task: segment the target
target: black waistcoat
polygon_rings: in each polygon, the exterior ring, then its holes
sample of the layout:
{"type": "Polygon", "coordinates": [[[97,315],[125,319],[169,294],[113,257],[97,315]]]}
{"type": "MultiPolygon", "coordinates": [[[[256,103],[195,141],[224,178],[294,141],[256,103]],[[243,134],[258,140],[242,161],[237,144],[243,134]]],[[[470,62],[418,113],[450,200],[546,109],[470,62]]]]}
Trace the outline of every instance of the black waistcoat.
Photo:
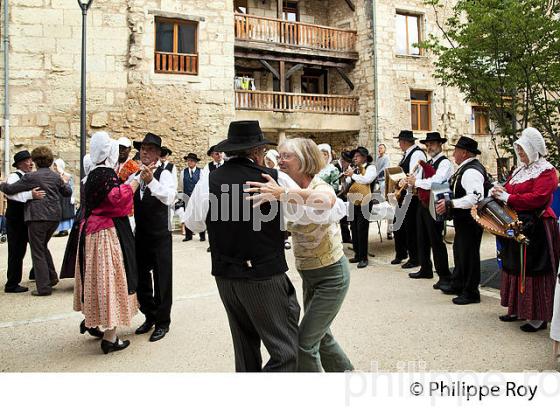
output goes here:
{"type": "Polygon", "coordinates": [[[250,202],[245,199],[248,194],[243,195],[243,185],[248,181],[264,181],[262,174],[267,173],[277,180],[279,175],[276,170],[258,166],[246,158],[233,158],[209,174],[209,182],[210,202],[207,221],[212,261],[212,274],[220,277],[254,279],[265,279],[275,275],[285,273],[288,269],[284,252],[284,233],[281,229],[281,215],[277,204],[264,204],[257,208],[253,208],[250,202]],[[268,215],[272,208],[276,216],[263,218],[268,222],[260,220],[260,230],[255,229],[258,215],[268,215]]]}
{"type": "MultiPolygon", "coordinates": [[[[450,180],[450,185],[453,192],[453,198],[458,199],[468,195],[462,185],[462,178],[465,172],[469,169],[475,169],[483,175],[484,179],[484,188],[485,192],[479,194],[486,198],[488,192],[486,187],[488,182],[488,176],[485,167],[476,159],[475,159],[457,170],[452,176],[450,180]]],[[[453,218],[472,219],[471,213],[471,209],[453,209],[453,218]]]]}
{"type": "MultiPolygon", "coordinates": [[[[13,222],[19,222],[24,223],[24,213],[25,203],[9,199],[7,199],[7,206],[5,215],[7,219],[13,222]]],[[[23,176],[23,172],[17,171],[15,172],[19,177],[20,180],[23,176]]]]}
{"type": "Polygon", "coordinates": [[[447,157],[446,156],[442,156],[439,158],[434,162],[430,163],[430,165],[432,165],[436,171],[438,170],[439,166],[443,160],[447,159],[447,157]]]}
{"type": "MultiPolygon", "coordinates": [[[[136,226],[136,234],[151,236],[163,236],[171,234],[169,227],[169,208],[158,199],[151,194],[150,188],[145,188],[142,200],[140,196],[140,189],[137,190],[134,196],[134,214],[136,226]]],[[[160,176],[164,169],[159,166],[153,174],[155,179],[159,181],[160,176]]]]}
{"type": "Polygon", "coordinates": [[[407,175],[408,174],[410,173],[410,164],[412,155],[417,151],[423,151],[420,147],[416,146],[415,147],[415,148],[404,158],[400,161],[399,165],[407,175]]]}

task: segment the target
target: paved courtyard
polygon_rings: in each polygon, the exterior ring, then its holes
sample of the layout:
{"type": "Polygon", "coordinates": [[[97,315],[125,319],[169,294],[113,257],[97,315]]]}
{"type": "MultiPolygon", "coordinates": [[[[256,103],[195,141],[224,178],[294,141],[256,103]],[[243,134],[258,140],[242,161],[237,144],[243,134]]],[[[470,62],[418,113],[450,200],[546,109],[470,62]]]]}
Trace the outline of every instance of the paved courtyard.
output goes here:
{"type": "MultiPolygon", "coordinates": [[[[490,289],[483,290],[482,303],[468,306],[456,306],[451,303],[452,298],[432,289],[433,280],[410,280],[406,271],[389,263],[393,255],[393,243],[384,239],[382,244],[373,224],[369,244],[375,255],[367,269],[358,270],[352,265],[350,289],[341,311],[333,325],[333,332],[358,370],[407,371],[532,371],[558,370],[552,355],[548,331],[529,334],[520,331],[517,323],[501,323],[497,316],[505,311],[499,306],[498,291],[490,289]]],[[[206,251],[207,243],[196,241],[181,243],[182,236],[175,235],[173,244],[174,272],[174,300],[171,330],[161,342],[149,343],[147,335],[133,335],[134,328],[123,329],[121,335],[131,340],[131,347],[122,352],[104,356],[101,352],[98,341],[77,331],[82,315],[72,311],[73,280],[62,280],[50,298],[35,298],[28,293],[19,295],[0,293],[0,372],[53,372],[233,372],[233,350],[226,316],[210,271],[210,256],[206,251]]],[[[67,238],[53,238],[51,243],[56,265],[60,266],[67,238]]],[[[295,285],[301,303],[301,281],[294,267],[292,252],[288,250],[289,274],[295,285]]],[[[494,237],[485,236],[482,247],[482,259],[491,258],[495,252],[494,237]]],[[[5,278],[7,247],[0,244],[0,274],[5,278]]],[[[138,314],[132,326],[141,324],[144,316],[138,314]]],[[[29,254],[25,262],[25,271],[30,269],[29,254]]],[[[453,240],[453,231],[447,239],[453,240]]]]}

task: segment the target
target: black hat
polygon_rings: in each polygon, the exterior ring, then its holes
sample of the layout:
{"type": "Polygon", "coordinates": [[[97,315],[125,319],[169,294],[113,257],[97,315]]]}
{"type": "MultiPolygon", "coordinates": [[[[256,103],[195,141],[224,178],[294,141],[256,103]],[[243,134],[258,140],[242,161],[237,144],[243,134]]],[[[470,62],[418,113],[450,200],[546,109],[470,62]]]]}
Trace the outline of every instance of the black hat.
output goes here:
{"type": "Polygon", "coordinates": [[[345,161],[351,163],[353,159],[352,151],[343,151],[341,154],[341,158],[345,161]]]}
{"type": "Polygon", "coordinates": [[[133,145],[135,149],[140,150],[143,143],[144,144],[151,144],[156,146],[161,149],[162,149],[162,145],[161,144],[162,142],[160,137],[152,133],[147,133],[142,141],[135,141],[134,140],[133,145]]]}
{"type": "Polygon", "coordinates": [[[166,146],[162,146],[161,149],[161,156],[165,156],[172,155],[172,151],[167,147],[166,146]]]}
{"type": "Polygon", "coordinates": [[[230,123],[227,139],[221,142],[214,147],[213,150],[219,152],[225,152],[240,151],[264,145],[278,145],[275,143],[264,139],[264,136],[258,121],[235,121],[230,123]]]}
{"type": "Polygon", "coordinates": [[[477,155],[481,154],[480,150],[478,150],[478,142],[471,138],[465,136],[461,136],[460,138],[454,146],[457,148],[465,149],[466,150],[477,155]]]}
{"type": "Polygon", "coordinates": [[[212,156],[210,155],[217,150],[215,150],[216,145],[211,146],[208,150],[207,153],[208,156],[212,156]]]}
{"type": "Polygon", "coordinates": [[[361,155],[362,155],[367,158],[367,161],[368,163],[373,161],[373,159],[371,155],[369,155],[369,151],[364,147],[360,146],[361,147],[357,147],[355,150],[351,151],[351,154],[353,158],[355,154],[358,153],[361,155]]]}
{"type": "Polygon", "coordinates": [[[12,165],[13,167],[17,167],[17,164],[22,161],[27,159],[31,158],[31,155],[29,151],[25,150],[24,150],[16,153],[13,158],[14,162],[12,165]]]}
{"type": "Polygon", "coordinates": [[[428,132],[427,135],[426,139],[422,140],[420,140],[420,143],[424,144],[427,142],[439,142],[443,144],[443,143],[447,142],[447,139],[441,137],[441,136],[439,132],[428,132]]]}
{"type": "Polygon", "coordinates": [[[413,142],[418,138],[415,138],[413,132],[409,130],[401,130],[399,134],[395,139],[402,140],[411,141],[409,142],[413,142]]]}
{"type": "Polygon", "coordinates": [[[183,157],[185,161],[186,160],[193,160],[197,162],[201,161],[200,160],[195,153],[189,153],[188,155],[183,157]]]}

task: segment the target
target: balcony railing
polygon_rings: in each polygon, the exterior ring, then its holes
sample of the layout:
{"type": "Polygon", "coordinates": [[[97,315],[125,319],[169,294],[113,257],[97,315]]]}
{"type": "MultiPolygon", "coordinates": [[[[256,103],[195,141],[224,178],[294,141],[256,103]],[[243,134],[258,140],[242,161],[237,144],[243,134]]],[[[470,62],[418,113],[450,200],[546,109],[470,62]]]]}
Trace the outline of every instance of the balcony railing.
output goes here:
{"type": "Polygon", "coordinates": [[[354,52],[356,44],[356,31],[282,20],[264,17],[235,13],[235,31],[236,39],[240,40],[264,42],[303,47],[314,49],[347,52],[354,52]]]}
{"type": "Polygon", "coordinates": [[[162,73],[198,75],[198,54],[192,54],[170,53],[155,51],[155,72],[162,73]]]}
{"type": "Polygon", "coordinates": [[[255,91],[235,90],[235,97],[236,109],[241,110],[269,111],[282,112],[296,112],[345,115],[356,115],[359,113],[358,108],[358,97],[333,95],[307,94],[255,91]]]}

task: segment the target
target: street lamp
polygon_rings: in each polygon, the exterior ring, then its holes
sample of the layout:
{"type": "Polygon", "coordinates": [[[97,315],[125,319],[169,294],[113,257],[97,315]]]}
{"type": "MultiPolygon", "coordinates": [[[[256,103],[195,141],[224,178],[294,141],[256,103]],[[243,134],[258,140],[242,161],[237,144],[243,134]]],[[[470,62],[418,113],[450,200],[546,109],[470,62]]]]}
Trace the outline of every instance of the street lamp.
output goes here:
{"type": "Polygon", "coordinates": [[[80,134],[80,179],[84,179],[85,175],[83,161],[86,150],[86,35],[87,13],[94,0],[78,0],[78,3],[82,11],[82,34],[81,65],[81,106],[80,121],[81,125],[80,134]]]}

